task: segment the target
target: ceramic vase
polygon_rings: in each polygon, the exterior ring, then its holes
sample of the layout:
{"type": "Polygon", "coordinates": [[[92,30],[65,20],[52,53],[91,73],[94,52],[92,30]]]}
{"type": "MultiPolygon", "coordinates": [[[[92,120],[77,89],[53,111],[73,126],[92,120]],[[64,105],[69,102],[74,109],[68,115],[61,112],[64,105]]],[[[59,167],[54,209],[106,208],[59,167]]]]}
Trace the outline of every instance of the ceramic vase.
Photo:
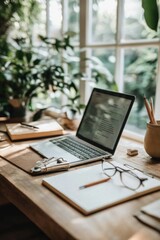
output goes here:
{"type": "Polygon", "coordinates": [[[144,140],[144,147],[146,151],[148,154],[149,155],[153,158],[159,158],[160,160],[160,121],[157,121],[158,125],[148,123],[147,126],[147,127],[144,140]]]}

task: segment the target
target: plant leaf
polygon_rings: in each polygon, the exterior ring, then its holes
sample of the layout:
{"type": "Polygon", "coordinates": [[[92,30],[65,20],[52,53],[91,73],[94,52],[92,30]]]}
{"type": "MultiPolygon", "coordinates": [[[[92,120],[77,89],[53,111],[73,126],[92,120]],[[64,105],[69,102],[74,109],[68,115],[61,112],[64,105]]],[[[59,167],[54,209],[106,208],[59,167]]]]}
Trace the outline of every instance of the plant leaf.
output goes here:
{"type": "Polygon", "coordinates": [[[147,25],[153,30],[157,31],[159,16],[158,7],[157,0],[142,0],[142,6],[144,10],[144,15],[147,25]]]}

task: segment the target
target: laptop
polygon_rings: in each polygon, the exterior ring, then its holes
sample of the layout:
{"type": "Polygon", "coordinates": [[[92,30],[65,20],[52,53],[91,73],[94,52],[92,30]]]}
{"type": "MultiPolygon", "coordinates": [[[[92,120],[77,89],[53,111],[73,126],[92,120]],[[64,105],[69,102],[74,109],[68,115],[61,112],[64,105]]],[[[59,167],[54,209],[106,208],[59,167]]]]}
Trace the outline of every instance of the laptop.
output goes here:
{"type": "Polygon", "coordinates": [[[126,94],[102,89],[94,88],[92,92],[89,100],[78,128],[76,134],[77,135],[65,135],[57,137],[37,143],[31,145],[31,148],[45,157],[50,158],[54,157],[57,158],[62,158],[70,163],[70,166],[73,166],[85,163],[96,161],[103,158],[110,158],[114,153],[127,120],[133,104],[135,99],[133,95],[126,94]]]}

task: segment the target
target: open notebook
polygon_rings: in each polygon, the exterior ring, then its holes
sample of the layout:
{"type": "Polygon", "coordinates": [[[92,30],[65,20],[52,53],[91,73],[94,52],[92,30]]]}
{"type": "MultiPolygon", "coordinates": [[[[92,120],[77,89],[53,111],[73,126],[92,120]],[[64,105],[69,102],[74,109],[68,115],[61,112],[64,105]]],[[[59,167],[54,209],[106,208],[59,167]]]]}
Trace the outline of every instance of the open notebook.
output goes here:
{"type": "MultiPolygon", "coordinates": [[[[108,207],[110,207],[123,202],[160,189],[160,181],[147,176],[142,173],[137,171],[142,177],[146,177],[149,179],[144,182],[144,186],[142,186],[137,190],[131,190],[125,187],[121,184],[119,173],[118,173],[108,181],[94,186],[83,189],[79,189],[83,185],[106,177],[102,171],[101,164],[83,168],[59,174],[54,176],[48,177],[43,179],[42,184],[57,194],[73,206],[77,208],[81,212],[86,215],[90,214],[108,207]]],[[[117,162],[113,161],[115,165],[122,167],[124,166],[117,162]]]]}
{"type": "Polygon", "coordinates": [[[35,138],[48,137],[62,135],[64,132],[63,128],[60,125],[56,120],[52,120],[48,119],[47,120],[43,120],[31,122],[30,121],[29,125],[37,127],[35,129],[31,127],[28,127],[19,123],[12,123],[6,124],[6,126],[7,132],[12,141],[17,140],[31,139],[35,138]]]}

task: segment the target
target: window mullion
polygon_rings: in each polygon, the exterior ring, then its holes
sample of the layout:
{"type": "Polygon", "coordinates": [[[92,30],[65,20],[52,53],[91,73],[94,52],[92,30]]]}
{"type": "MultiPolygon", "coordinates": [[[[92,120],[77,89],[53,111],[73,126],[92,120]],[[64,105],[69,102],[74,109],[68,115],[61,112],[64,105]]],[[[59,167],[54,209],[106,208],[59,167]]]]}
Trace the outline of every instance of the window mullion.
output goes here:
{"type": "MultiPolygon", "coordinates": [[[[158,54],[158,59],[157,74],[157,83],[156,87],[155,102],[155,115],[156,119],[158,119],[159,121],[160,117],[160,103],[159,105],[160,101],[160,54],[158,54]]],[[[160,45],[158,51],[160,52],[160,45]]]]}
{"type": "Polygon", "coordinates": [[[124,66],[124,49],[120,47],[120,44],[123,38],[124,26],[124,0],[118,1],[120,0],[117,0],[117,15],[116,32],[116,46],[117,44],[116,51],[116,57],[115,74],[115,80],[118,85],[119,91],[121,91],[123,90],[124,78],[123,80],[124,66]]]}
{"type": "Polygon", "coordinates": [[[116,50],[116,59],[115,74],[115,80],[118,86],[119,91],[123,91],[124,81],[124,76],[123,78],[124,72],[124,49],[117,47],[116,50]]]}
{"type": "Polygon", "coordinates": [[[46,36],[49,37],[50,35],[49,25],[50,13],[50,0],[46,0],[46,36]]]}
{"type": "Polygon", "coordinates": [[[62,35],[68,31],[68,3],[69,5],[68,0],[62,0],[62,17],[63,15],[62,20],[62,35]]]}
{"type": "MultiPolygon", "coordinates": [[[[89,41],[91,32],[89,32],[89,29],[91,29],[91,25],[90,12],[92,8],[91,7],[91,2],[93,1],[87,0],[81,0],[79,1],[80,7],[80,49],[82,49],[86,48],[88,41],[89,41]]],[[[89,82],[89,78],[82,78],[81,77],[79,86],[80,90],[81,100],[80,98],[81,103],[86,104],[91,91],[90,89],[89,82]]],[[[87,68],[87,62],[83,60],[91,56],[91,51],[90,49],[86,49],[86,51],[84,51],[80,52],[80,72],[82,73],[86,73],[87,76],[91,75],[90,74],[89,70],[87,68]]]]}

